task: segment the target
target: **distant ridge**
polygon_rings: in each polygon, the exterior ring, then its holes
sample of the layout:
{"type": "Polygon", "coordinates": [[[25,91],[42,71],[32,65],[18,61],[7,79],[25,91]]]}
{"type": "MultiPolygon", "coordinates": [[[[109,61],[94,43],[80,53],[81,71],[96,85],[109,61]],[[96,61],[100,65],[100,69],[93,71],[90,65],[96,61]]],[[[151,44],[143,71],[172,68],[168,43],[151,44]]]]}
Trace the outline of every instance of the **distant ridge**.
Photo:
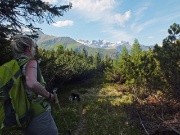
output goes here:
{"type": "MultiPolygon", "coordinates": [[[[45,34],[41,31],[38,31],[39,36],[36,40],[39,47],[44,49],[49,50],[55,49],[57,45],[61,45],[65,48],[63,49],[69,49],[69,50],[73,49],[75,52],[80,53],[82,52],[83,48],[86,50],[88,56],[94,55],[92,56],[94,56],[98,53],[100,54],[101,58],[105,58],[106,55],[114,59],[118,57],[123,47],[126,46],[127,50],[130,51],[132,46],[129,42],[124,41],[120,41],[116,43],[112,43],[104,40],[92,40],[92,41],[77,39],[79,40],[75,40],[69,37],[59,37],[45,34]]],[[[141,45],[142,50],[148,50],[149,48],[153,49],[155,47],[153,46],[147,46],[141,45]]]]}
{"type": "Polygon", "coordinates": [[[82,52],[83,48],[86,50],[88,56],[94,56],[98,53],[100,54],[101,58],[105,58],[106,55],[114,59],[118,57],[119,54],[117,50],[115,49],[110,49],[96,48],[90,47],[80,43],[73,39],[69,37],[58,37],[50,35],[47,35],[40,31],[38,32],[39,36],[36,40],[39,47],[47,50],[51,50],[56,48],[56,46],[61,45],[66,49],[73,49],[75,52],[80,53],[82,52]]]}

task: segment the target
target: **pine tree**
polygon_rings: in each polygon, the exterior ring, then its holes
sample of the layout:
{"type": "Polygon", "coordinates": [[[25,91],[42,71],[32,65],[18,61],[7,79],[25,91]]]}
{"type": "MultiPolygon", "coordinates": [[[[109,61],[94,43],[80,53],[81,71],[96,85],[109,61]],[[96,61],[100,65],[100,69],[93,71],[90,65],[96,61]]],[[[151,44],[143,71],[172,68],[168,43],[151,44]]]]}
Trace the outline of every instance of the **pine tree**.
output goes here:
{"type": "Polygon", "coordinates": [[[136,56],[142,52],[141,46],[140,45],[137,39],[135,39],[133,44],[132,47],[130,54],[132,57],[136,56]]]}
{"type": "Polygon", "coordinates": [[[133,44],[132,47],[130,54],[130,58],[127,64],[128,65],[127,68],[128,66],[127,71],[127,75],[126,77],[127,81],[125,82],[132,84],[141,85],[138,83],[141,83],[141,77],[140,66],[141,60],[140,62],[142,50],[140,45],[137,39],[135,39],[133,44]]]}
{"type": "Polygon", "coordinates": [[[163,40],[163,46],[161,47],[156,45],[154,50],[156,58],[160,63],[160,67],[164,77],[166,79],[167,83],[172,91],[173,94],[177,97],[179,97],[180,93],[180,56],[180,26],[177,24],[173,24],[172,26],[171,24],[169,31],[168,29],[169,35],[166,39],[163,40]]]}
{"type": "Polygon", "coordinates": [[[83,47],[82,52],[82,56],[85,61],[87,58],[87,53],[85,49],[83,47]]]}
{"type": "Polygon", "coordinates": [[[101,67],[101,58],[99,53],[98,53],[94,56],[94,60],[93,61],[96,68],[96,69],[100,69],[101,67]]]}
{"type": "Polygon", "coordinates": [[[125,83],[126,79],[127,69],[128,68],[127,65],[129,57],[128,51],[125,45],[122,49],[121,53],[120,54],[115,66],[118,71],[120,77],[118,78],[121,80],[118,80],[122,83],[125,83]]]}
{"type": "Polygon", "coordinates": [[[53,22],[53,18],[56,16],[61,17],[59,16],[63,16],[64,12],[68,10],[73,5],[69,4],[70,5],[55,6],[41,0],[1,0],[0,3],[0,44],[6,40],[6,37],[10,37],[15,34],[20,34],[21,32],[21,28],[27,28],[31,30],[34,32],[38,30],[40,28],[35,27],[34,24],[39,23],[47,22],[49,24],[53,22]]]}

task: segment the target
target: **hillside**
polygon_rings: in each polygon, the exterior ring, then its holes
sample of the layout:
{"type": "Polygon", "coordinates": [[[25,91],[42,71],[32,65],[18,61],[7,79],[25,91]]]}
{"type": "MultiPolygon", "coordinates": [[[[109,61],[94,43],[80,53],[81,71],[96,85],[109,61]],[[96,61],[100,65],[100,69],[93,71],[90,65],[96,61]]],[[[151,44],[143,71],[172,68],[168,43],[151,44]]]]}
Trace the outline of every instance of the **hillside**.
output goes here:
{"type": "Polygon", "coordinates": [[[93,56],[98,53],[100,54],[101,58],[104,58],[106,55],[112,58],[116,58],[118,55],[118,51],[114,49],[109,49],[97,48],[93,48],[82,44],[69,37],[58,37],[50,35],[47,35],[41,32],[37,33],[39,34],[39,38],[37,39],[37,43],[39,47],[44,49],[49,50],[56,49],[54,48],[58,45],[64,45],[62,46],[66,49],[70,49],[68,50],[72,49],[76,52],[78,53],[82,52],[83,47],[87,52],[88,56],[94,55],[93,56]]]}
{"type": "MultiPolygon", "coordinates": [[[[64,48],[67,49],[71,50],[72,48],[75,52],[80,53],[81,53],[83,48],[86,50],[88,56],[93,56],[97,54],[98,53],[100,54],[101,58],[105,58],[106,55],[114,59],[117,58],[123,47],[124,47],[125,45],[129,52],[130,52],[132,45],[128,42],[122,41],[117,43],[113,43],[103,40],[95,40],[91,41],[79,40],[75,40],[69,37],[58,37],[50,35],[44,34],[44,33],[40,31],[38,32],[39,36],[37,40],[37,43],[39,47],[44,49],[49,50],[55,49],[57,45],[63,45],[64,48]]],[[[142,50],[148,50],[149,48],[153,49],[154,46],[150,45],[151,46],[147,46],[141,45],[142,50]]]]}

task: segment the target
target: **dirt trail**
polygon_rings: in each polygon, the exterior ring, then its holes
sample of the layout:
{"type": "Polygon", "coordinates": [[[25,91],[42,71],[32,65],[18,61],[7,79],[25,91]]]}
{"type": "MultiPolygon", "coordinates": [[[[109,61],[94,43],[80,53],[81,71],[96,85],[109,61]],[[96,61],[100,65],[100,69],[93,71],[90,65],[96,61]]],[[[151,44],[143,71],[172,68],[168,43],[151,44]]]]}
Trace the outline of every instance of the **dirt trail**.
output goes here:
{"type": "Polygon", "coordinates": [[[72,132],[72,135],[81,135],[82,132],[86,129],[85,126],[86,121],[83,110],[82,103],[80,103],[79,113],[81,114],[80,117],[80,119],[76,130],[72,132]]]}

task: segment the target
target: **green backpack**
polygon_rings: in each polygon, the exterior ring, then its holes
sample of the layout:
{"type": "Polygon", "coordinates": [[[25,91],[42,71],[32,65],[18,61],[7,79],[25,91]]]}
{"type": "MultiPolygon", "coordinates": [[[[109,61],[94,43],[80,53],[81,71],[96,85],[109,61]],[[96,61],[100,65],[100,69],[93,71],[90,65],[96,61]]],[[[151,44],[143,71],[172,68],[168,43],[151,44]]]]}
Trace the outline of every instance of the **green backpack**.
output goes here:
{"type": "Polygon", "coordinates": [[[25,88],[23,82],[22,76],[21,67],[31,59],[26,59],[19,63],[18,60],[13,59],[13,60],[10,61],[0,66],[0,130],[1,132],[3,128],[11,128],[24,127],[28,121],[31,117],[33,112],[30,108],[30,103],[26,94],[25,88]]]}

